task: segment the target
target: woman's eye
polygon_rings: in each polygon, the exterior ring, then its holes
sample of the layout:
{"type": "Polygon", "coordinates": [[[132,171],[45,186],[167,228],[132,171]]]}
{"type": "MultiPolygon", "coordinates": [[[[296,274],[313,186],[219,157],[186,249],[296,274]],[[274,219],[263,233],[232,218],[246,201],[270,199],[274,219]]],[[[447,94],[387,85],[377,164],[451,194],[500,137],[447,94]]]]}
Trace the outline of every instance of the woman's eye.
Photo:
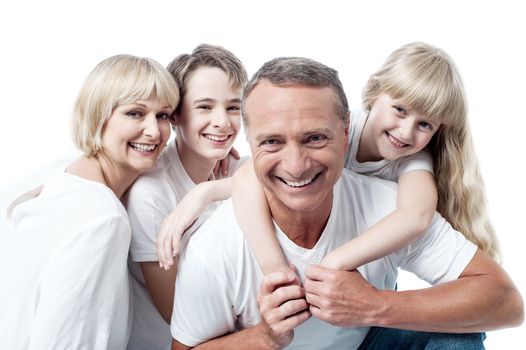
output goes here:
{"type": "Polygon", "coordinates": [[[169,114],[167,113],[158,113],[156,116],[156,118],[164,120],[167,120],[169,118],[169,114]]]}
{"type": "Polygon", "coordinates": [[[143,116],[143,115],[144,114],[139,111],[133,110],[128,112],[125,114],[133,118],[139,118],[143,116]]]}

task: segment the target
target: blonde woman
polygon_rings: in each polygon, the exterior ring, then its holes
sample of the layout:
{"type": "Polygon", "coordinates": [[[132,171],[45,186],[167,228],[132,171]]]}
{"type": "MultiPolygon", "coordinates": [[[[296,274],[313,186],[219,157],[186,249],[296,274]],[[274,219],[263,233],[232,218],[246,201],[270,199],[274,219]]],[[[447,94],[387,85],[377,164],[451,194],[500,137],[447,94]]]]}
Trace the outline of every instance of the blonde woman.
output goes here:
{"type": "Polygon", "coordinates": [[[170,136],[169,117],[177,105],[179,98],[178,88],[167,70],[153,59],[117,54],[98,63],[81,88],[73,113],[73,141],[84,154],[68,165],[65,171],[47,180],[40,189],[24,201],[19,202],[12,210],[13,231],[2,235],[0,247],[0,268],[4,287],[0,289],[0,347],[4,349],[122,349],[126,347],[130,329],[130,302],[127,259],[131,233],[127,214],[120,200],[122,196],[141,173],[151,170],[170,136]],[[27,257],[20,262],[20,251],[27,257]]]}

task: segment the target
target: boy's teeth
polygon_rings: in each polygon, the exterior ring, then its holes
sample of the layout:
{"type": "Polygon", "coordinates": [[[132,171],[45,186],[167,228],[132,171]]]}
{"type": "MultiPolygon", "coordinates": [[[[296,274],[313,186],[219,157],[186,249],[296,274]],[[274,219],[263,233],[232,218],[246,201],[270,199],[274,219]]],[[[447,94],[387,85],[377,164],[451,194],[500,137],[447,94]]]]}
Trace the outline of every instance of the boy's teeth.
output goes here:
{"type": "Polygon", "coordinates": [[[312,177],[312,178],[301,181],[300,182],[290,181],[283,179],[283,180],[288,186],[295,187],[301,187],[309,184],[313,181],[314,177],[312,177]]]}
{"type": "Polygon", "coordinates": [[[205,137],[210,140],[219,142],[220,141],[224,141],[228,139],[228,135],[226,136],[219,136],[207,134],[206,133],[205,137]]]}
{"type": "Polygon", "coordinates": [[[155,149],[156,145],[154,144],[143,144],[130,142],[130,145],[135,149],[141,151],[152,151],[155,149]]]}

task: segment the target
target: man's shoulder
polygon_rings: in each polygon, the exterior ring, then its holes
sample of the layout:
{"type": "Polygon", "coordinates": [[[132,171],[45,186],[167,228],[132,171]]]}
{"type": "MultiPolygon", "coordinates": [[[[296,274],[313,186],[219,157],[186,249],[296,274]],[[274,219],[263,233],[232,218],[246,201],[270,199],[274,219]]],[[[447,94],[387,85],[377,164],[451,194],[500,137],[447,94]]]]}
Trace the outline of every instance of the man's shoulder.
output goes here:
{"type": "Polygon", "coordinates": [[[187,259],[183,255],[193,256],[208,263],[214,265],[214,261],[219,263],[225,256],[229,259],[235,258],[236,252],[240,251],[245,243],[244,236],[236,220],[231,199],[227,199],[214,212],[203,221],[197,220],[195,224],[198,228],[194,229],[190,228],[184,235],[188,235],[184,250],[186,254],[182,254],[182,260],[187,259]]]}
{"type": "Polygon", "coordinates": [[[356,173],[344,167],[342,175],[336,186],[340,186],[336,188],[346,193],[363,194],[378,196],[389,196],[396,195],[397,191],[397,182],[386,180],[373,176],[364,175],[356,173]]]}

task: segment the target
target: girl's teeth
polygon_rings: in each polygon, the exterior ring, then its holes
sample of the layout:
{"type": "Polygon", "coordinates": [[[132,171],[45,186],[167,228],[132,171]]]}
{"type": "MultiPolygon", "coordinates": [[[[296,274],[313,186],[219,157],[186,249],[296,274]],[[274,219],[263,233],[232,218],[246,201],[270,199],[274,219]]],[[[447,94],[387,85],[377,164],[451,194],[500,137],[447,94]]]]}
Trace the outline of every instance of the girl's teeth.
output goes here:
{"type": "Polygon", "coordinates": [[[404,143],[399,142],[399,141],[389,134],[388,135],[388,136],[391,142],[400,147],[403,147],[407,145],[404,143]]]}

